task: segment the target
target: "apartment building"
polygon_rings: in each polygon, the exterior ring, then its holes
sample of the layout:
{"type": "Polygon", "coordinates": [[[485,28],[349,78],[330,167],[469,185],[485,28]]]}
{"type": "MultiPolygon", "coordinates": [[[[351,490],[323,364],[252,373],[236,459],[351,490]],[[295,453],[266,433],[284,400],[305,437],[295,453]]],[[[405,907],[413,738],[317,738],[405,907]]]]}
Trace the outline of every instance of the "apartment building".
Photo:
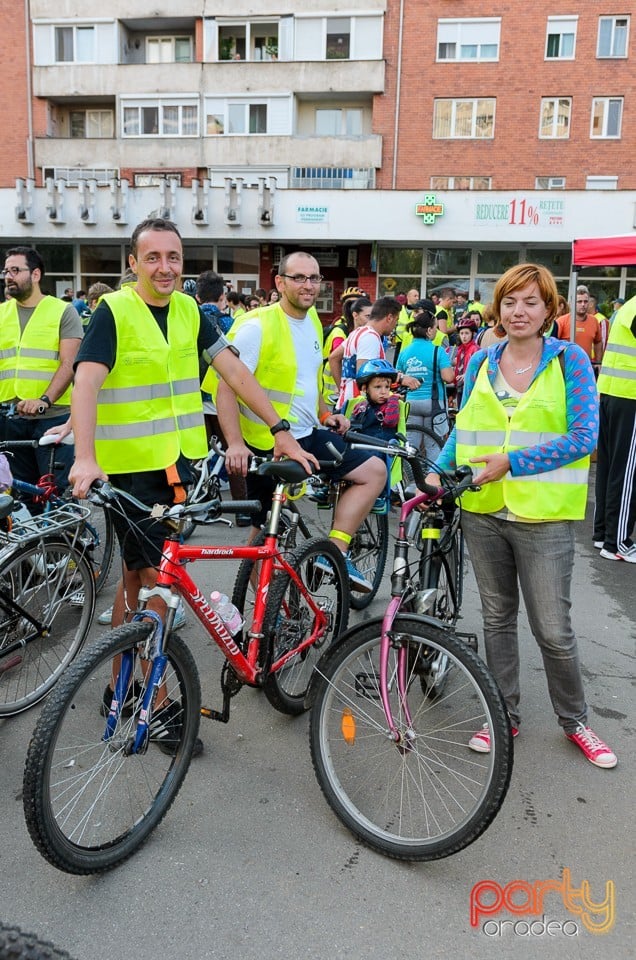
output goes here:
{"type": "MultiPolygon", "coordinates": [[[[318,305],[326,320],[338,311],[341,289],[355,282],[374,295],[417,287],[428,291],[449,282],[486,296],[501,270],[520,259],[538,259],[550,266],[566,290],[573,237],[633,232],[636,222],[636,172],[632,161],[636,138],[636,76],[633,66],[630,11],[583,2],[561,7],[537,0],[530,9],[512,1],[493,6],[476,0],[320,0],[310,10],[291,0],[237,0],[233,3],[182,0],[177,11],[159,2],[97,4],[90,0],[29,0],[7,21],[1,42],[5,97],[12,109],[0,150],[0,232],[3,244],[34,242],[42,252],[56,290],[103,279],[114,284],[125,266],[126,242],[133,225],[149,214],[175,218],[183,234],[188,275],[213,266],[240,290],[272,286],[276,263],[283,252],[302,247],[317,255],[326,278],[318,305]]],[[[636,292],[636,267],[590,278],[601,298],[636,292]]]]}

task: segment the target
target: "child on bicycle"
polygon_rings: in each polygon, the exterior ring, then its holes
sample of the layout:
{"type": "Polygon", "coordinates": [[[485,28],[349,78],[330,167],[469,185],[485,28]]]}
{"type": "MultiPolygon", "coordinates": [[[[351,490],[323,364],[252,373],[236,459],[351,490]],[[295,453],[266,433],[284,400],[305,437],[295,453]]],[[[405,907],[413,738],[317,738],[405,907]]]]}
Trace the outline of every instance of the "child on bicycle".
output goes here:
{"type": "Polygon", "coordinates": [[[368,360],[361,366],[356,376],[356,381],[361,393],[351,406],[349,416],[352,429],[365,434],[387,440],[393,439],[397,433],[402,400],[390,389],[397,376],[397,372],[388,361],[381,359],[368,360]]]}
{"type": "Polygon", "coordinates": [[[478,329],[478,325],[471,315],[460,320],[457,327],[460,341],[453,360],[454,370],[454,379],[456,390],[456,404],[458,410],[461,406],[465,374],[470,358],[480,349],[475,338],[478,329]]]}

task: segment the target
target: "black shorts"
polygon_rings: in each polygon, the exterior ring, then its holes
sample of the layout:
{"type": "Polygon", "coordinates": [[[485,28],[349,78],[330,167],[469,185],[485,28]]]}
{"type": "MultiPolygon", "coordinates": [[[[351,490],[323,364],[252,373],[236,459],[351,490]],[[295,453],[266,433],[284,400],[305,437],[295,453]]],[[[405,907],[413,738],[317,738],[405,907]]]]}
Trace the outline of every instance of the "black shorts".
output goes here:
{"type": "MultiPolygon", "coordinates": [[[[344,478],[355,469],[377,454],[360,450],[354,450],[335,432],[327,429],[317,428],[308,435],[297,441],[305,451],[312,453],[320,461],[333,460],[333,454],[327,447],[327,443],[332,444],[339,452],[344,453],[342,462],[327,473],[330,479],[339,480],[344,478]]],[[[254,474],[247,474],[247,498],[260,500],[262,508],[259,513],[251,515],[252,524],[258,528],[266,522],[267,514],[271,506],[272,498],[276,483],[271,477],[265,477],[254,474]]],[[[262,456],[273,453],[271,449],[267,451],[254,449],[255,454],[262,456]]]]}
{"type": "MultiPolygon", "coordinates": [[[[153,567],[158,568],[161,558],[162,548],[166,535],[166,526],[126,501],[122,500],[121,505],[126,514],[122,516],[116,509],[112,512],[115,529],[120,545],[121,556],[129,570],[136,570],[153,567]],[[131,526],[133,522],[143,533],[143,537],[131,526]]],[[[113,486],[123,490],[150,507],[156,504],[170,505],[174,504],[174,489],[168,482],[165,469],[140,473],[112,474],[108,477],[113,486]]]]}

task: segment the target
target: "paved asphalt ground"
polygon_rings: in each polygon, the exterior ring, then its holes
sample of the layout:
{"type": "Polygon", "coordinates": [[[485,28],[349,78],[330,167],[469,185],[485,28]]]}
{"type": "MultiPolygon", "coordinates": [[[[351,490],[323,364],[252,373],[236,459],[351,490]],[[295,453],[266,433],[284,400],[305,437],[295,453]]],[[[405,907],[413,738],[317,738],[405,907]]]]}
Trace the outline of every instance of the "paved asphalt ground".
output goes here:
{"type": "MultiPolygon", "coordinates": [[[[635,567],[601,560],[591,545],[590,521],[580,524],[573,595],[574,619],[582,653],[591,726],[618,752],[619,766],[611,772],[593,768],[563,736],[552,714],[537,648],[523,627],[523,726],[515,747],[515,771],[505,805],[489,830],[470,847],[448,860],[411,865],[394,862],[363,848],[340,824],[322,799],[309,757],[306,717],[290,719],[276,713],[258,692],[245,689],[234,701],[229,726],[202,721],[203,755],[195,760],[171,811],[143,849],[118,869],[99,877],[79,878],[59,873],[39,857],[27,834],[22,814],[21,785],[24,757],[38,708],[0,724],[0,795],[3,807],[0,853],[0,917],[52,940],[78,960],[156,956],[189,960],[325,960],[400,957],[469,960],[545,957],[563,960],[622,960],[634,956],[633,799],[635,791],[633,682],[635,567]],[[613,928],[603,935],[591,933],[575,911],[581,896],[557,890],[547,892],[536,916],[515,917],[505,910],[471,927],[469,907],[473,885],[489,879],[503,888],[517,880],[531,885],[516,893],[516,902],[531,895],[537,881],[560,881],[565,868],[570,871],[572,889],[589,882],[588,899],[599,904],[608,895],[613,928]]],[[[219,658],[206,646],[191,614],[183,634],[196,653],[207,703],[217,706],[219,658]]],[[[230,564],[200,565],[200,584],[230,589],[234,573],[230,564]]],[[[468,573],[463,626],[479,631],[479,607],[473,575],[468,573]]],[[[244,532],[212,528],[218,543],[244,532]]],[[[114,580],[98,604],[101,611],[113,595],[114,580]]],[[[382,599],[376,600],[367,616],[381,613],[382,599]]]]}

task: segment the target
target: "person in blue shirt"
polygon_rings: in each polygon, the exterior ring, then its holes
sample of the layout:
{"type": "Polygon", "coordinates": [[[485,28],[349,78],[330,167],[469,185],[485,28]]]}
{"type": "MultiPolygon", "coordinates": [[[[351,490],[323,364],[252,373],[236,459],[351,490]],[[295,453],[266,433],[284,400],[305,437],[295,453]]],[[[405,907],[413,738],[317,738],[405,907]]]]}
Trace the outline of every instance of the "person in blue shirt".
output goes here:
{"type": "MultiPolygon", "coordinates": [[[[436,317],[428,311],[423,311],[406,328],[413,334],[413,341],[400,352],[396,366],[399,373],[418,379],[421,385],[416,389],[409,390],[407,399],[410,406],[408,424],[427,428],[438,434],[443,442],[448,431],[448,423],[446,419],[446,428],[439,422],[433,424],[433,396],[434,368],[436,373],[437,391],[440,405],[445,409],[445,383],[452,383],[454,378],[453,366],[446,351],[432,342],[437,333],[436,317]]],[[[434,459],[439,451],[439,446],[424,434],[427,457],[434,459]]],[[[420,434],[416,432],[409,434],[407,426],[407,440],[419,447],[420,434]]]]}

